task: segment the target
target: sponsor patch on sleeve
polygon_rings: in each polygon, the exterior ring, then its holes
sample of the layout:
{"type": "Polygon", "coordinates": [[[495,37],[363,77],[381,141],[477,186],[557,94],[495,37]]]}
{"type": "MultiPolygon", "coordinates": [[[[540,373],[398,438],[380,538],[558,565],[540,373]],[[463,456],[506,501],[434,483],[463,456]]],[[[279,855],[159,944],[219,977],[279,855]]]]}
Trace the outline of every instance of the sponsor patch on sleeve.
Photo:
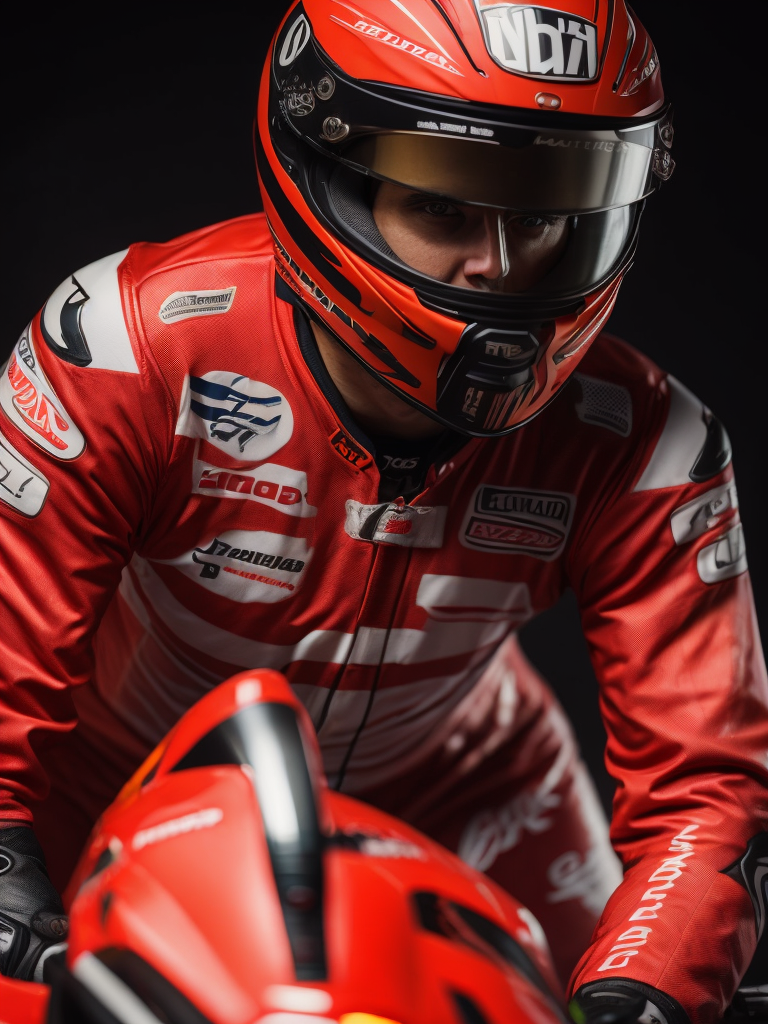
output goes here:
{"type": "Polygon", "coordinates": [[[190,375],[185,382],[176,429],[176,435],[203,438],[215,447],[237,460],[255,462],[268,458],[285,445],[292,436],[294,420],[289,403],[281,393],[268,384],[226,371],[215,370],[200,376],[190,375]]]}
{"type": "Polygon", "coordinates": [[[562,553],[570,530],[576,498],[572,495],[554,492],[504,487],[484,484],[477,488],[468,507],[460,534],[460,541],[464,547],[507,554],[525,554],[546,560],[554,559],[562,553]]]}
{"type": "Polygon", "coordinates": [[[14,425],[31,440],[49,454],[63,460],[71,460],[80,455],[85,447],[85,439],[60,402],[39,368],[28,328],[22,335],[5,366],[0,373],[0,406],[14,425]]]}
{"type": "Polygon", "coordinates": [[[0,434],[0,499],[26,516],[32,518],[39,514],[45,502],[49,488],[49,481],[25,459],[5,437],[0,434]]]}
{"type": "Polygon", "coordinates": [[[170,324],[194,317],[228,313],[234,302],[236,290],[236,286],[230,286],[222,289],[180,292],[174,292],[165,299],[158,312],[158,316],[163,323],[170,324]]]}
{"type": "Polygon", "coordinates": [[[700,577],[705,584],[714,584],[738,576],[748,569],[743,529],[740,523],[734,526],[722,536],[699,552],[697,558],[697,568],[700,577]]]}

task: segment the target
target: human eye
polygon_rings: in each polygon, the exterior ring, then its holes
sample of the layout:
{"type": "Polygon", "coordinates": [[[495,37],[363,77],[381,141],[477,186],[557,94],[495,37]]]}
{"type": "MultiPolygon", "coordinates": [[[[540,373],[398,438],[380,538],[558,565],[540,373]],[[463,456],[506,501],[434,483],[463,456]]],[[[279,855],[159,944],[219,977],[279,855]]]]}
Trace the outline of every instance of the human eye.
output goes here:
{"type": "Polygon", "coordinates": [[[406,206],[430,218],[442,219],[455,217],[461,214],[457,206],[445,200],[440,199],[421,193],[413,193],[406,199],[406,206]]]}
{"type": "Polygon", "coordinates": [[[558,218],[555,217],[531,213],[517,216],[511,218],[510,223],[519,228],[531,230],[542,230],[553,225],[558,218]]]}

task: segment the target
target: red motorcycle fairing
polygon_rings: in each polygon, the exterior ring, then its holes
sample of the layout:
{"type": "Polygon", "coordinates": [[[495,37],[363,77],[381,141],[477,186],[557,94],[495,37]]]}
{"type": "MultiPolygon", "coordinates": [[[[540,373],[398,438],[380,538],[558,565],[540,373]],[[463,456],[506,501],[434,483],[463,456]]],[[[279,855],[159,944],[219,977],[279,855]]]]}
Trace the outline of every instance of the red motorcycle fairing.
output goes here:
{"type": "Polygon", "coordinates": [[[68,1024],[87,1019],[127,1021],[136,1005],[173,1024],[251,1024],[255,1021],[325,1021],[346,1024],[469,1024],[515,1021],[545,1024],[564,1020],[562,997],[540,926],[529,912],[495,884],[410,827],[377,810],[327,789],[311,720],[280,673],[264,669],[244,673],[215,688],[186,713],[128,783],[97,824],[69,886],[70,943],[65,957],[50,965],[51,998],[43,986],[3,980],[0,989],[7,1024],[68,1024]]]}

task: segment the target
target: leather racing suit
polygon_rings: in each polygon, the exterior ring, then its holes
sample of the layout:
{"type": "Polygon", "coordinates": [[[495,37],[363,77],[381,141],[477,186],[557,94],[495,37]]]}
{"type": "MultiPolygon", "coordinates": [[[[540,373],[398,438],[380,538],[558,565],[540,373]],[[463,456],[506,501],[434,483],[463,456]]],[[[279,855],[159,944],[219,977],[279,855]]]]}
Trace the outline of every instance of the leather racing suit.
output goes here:
{"type": "Polygon", "coordinates": [[[192,233],[168,244],[140,244],[82,269],[61,285],[15,347],[0,381],[4,591],[1,822],[35,822],[55,879],[63,885],[91,824],[132,771],[185,710],[216,683],[249,666],[283,670],[315,721],[330,783],[410,821],[495,878],[531,907],[549,930],[574,936],[562,963],[575,957],[617,881],[595,799],[559,707],[517,647],[513,631],[573,587],[600,687],[609,769],[619,782],[610,837],[625,869],[573,978],[573,987],[614,977],[636,979],[671,995],[695,1022],[718,1018],[755,949],[755,910],[743,878],[731,869],[766,822],[767,685],[753,609],[727,438],[715,419],[686,389],[624,343],[602,335],[559,399],[510,436],[439,448],[415,497],[383,499],[373,445],[352,421],[328,380],[291,291],[277,276],[266,222],[255,215],[192,233]]]}

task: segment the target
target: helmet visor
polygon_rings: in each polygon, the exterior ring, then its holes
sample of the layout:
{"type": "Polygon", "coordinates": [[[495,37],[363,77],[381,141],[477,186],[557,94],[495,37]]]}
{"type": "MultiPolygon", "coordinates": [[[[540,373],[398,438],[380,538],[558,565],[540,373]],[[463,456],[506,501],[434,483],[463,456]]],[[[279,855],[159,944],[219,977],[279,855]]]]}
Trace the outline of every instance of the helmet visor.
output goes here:
{"type": "MultiPolygon", "coordinates": [[[[357,234],[391,258],[432,281],[461,288],[515,295],[564,296],[587,292],[608,275],[622,257],[634,231],[636,204],[588,213],[556,212],[546,206],[526,210],[513,206],[478,202],[486,180],[486,193],[496,186],[496,199],[500,199],[502,186],[484,173],[463,175],[457,165],[425,166],[419,179],[417,163],[403,170],[410,181],[395,183],[390,176],[374,177],[372,167],[364,176],[360,163],[354,169],[345,161],[331,176],[329,194],[337,221],[357,229],[357,234]]],[[[471,144],[465,147],[475,151],[476,163],[481,154],[471,144]]],[[[361,156],[356,146],[350,157],[361,156]]]]}
{"type": "Polygon", "coordinates": [[[518,129],[514,135],[517,145],[499,145],[494,142],[414,132],[379,133],[360,138],[341,155],[343,160],[361,167],[374,176],[421,191],[447,196],[464,203],[517,211],[567,215],[602,211],[638,202],[651,191],[655,128],[647,125],[637,129],[617,131],[541,131],[518,129]]]}

